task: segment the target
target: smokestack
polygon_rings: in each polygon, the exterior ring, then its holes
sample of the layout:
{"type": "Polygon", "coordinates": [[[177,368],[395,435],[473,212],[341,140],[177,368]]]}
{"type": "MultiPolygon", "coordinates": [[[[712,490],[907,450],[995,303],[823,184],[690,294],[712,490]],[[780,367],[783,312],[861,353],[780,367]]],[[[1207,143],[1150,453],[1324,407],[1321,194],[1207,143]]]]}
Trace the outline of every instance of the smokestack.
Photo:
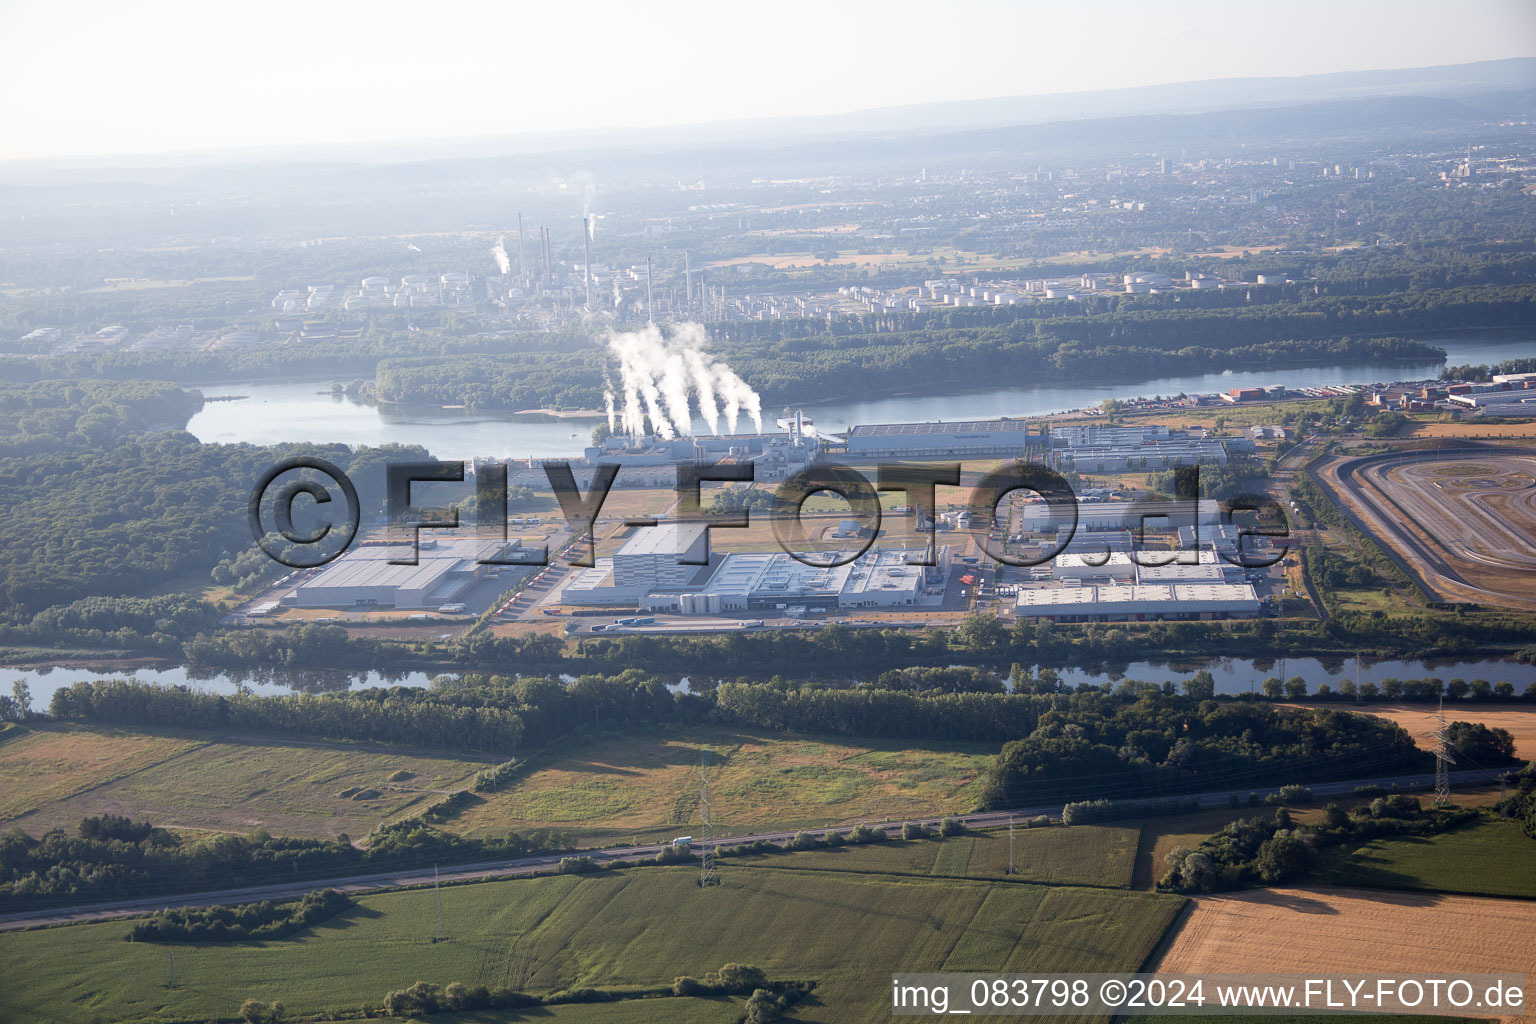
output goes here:
{"type": "Polygon", "coordinates": [[[517,216],[518,226],[518,273],[521,286],[525,288],[529,285],[525,271],[524,253],[525,243],[522,216],[520,212],[517,216]]]}
{"type": "Polygon", "coordinates": [[[584,216],[583,221],[585,262],[584,267],[586,302],[586,308],[589,313],[592,309],[592,297],[591,248],[590,244],[591,238],[590,217],[584,216]]]}
{"type": "Polygon", "coordinates": [[[646,265],[647,273],[646,281],[647,287],[646,291],[647,297],[647,316],[648,322],[654,323],[652,299],[652,287],[651,283],[652,271],[652,262],[648,256],[646,265]]]}

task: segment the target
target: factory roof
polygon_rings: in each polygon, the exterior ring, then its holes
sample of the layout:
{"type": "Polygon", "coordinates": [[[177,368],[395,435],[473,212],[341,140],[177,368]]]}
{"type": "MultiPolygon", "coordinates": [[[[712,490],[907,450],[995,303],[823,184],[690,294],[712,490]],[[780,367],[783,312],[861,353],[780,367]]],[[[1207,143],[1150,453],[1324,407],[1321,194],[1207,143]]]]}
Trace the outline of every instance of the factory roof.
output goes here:
{"type": "MultiPolygon", "coordinates": [[[[1223,569],[1212,561],[1203,561],[1199,564],[1186,564],[1172,563],[1161,565],[1144,565],[1137,568],[1137,581],[1144,583],[1184,583],[1221,582],[1225,576],[1223,569]]],[[[1202,555],[1209,554],[1214,556],[1214,552],[1201,552],[1202,555]]]]}
{"type": "Polygon", "coordinates": [[[1028,433],[1029,421],[1022,419],[994,419],[979,421],[968,421],[856,425],[849,430],[848,436],[875,436],[1017,432],[1028,433]]]}
{"type": "Polygon", "coordinates": [[[1156,611],[1258,610],[1259,602],[1255,589],[1247,584],[1201,583],[1177,583],[1067,587],[1058,586],[1021,588],[1016,595],[1016,607],[1022,611],[1068,606],[1079,609],[1074,614],[1111,613],[1122,610],[1145,612],[1156,611]]]}
{"type": "Polygon", "coordinates": [[[660,521],[657,525],[637,528],[616,552],[617,556],[681,555],[696,543],[706,528],[706,524],[694,522],[674,522],[660,521]]]}
{"type": "Polygon", "coordinates": [[[1057,556],[1054,560],[1055,567],[1062,570],[1099,569],[1107,574],[1115,571],[1132,572],[1135,566],[1129,554],[1122,551],[1108,553],[1100,552],[1096,554],[1064,553],[1057,556]]]}
{"type": "Polygon", "coordinates": [[[363,545],[342,556],[315,578],[299,585],[301,590],[318,590],[358,588],[430,589],[444,576],[453,571],[472,571],[477,562],[495,557],[509,547],[516,548],[521,543],[469,538],[423,539],[419,542],[416,565],[391,565],[391,559],[405,559],[411,557],[408,543],[363,545]]]}

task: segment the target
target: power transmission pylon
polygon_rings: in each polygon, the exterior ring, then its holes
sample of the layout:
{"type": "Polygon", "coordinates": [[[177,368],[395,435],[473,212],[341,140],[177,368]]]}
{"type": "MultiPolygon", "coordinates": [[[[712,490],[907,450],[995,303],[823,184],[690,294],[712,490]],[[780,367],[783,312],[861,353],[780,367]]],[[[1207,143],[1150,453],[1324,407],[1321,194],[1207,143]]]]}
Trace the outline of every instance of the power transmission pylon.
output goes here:
{"type": "Polygon", "coordinates": [[[1009,822],[1009,864],[1007,872],[1010,876],[1016,874],[1015,847],[1015,837],[1014,818],[1010,815],[1009,822]]]}
{"type": "Polygon", "coordinates": [[[166,988],[175,989],[177,985],[175,974],[174,957],[174,949],[168,949],[169,974],[166,988]]]}
{"type": "Polygon", "coordinates": [[[1434,807],[1450,806],[1449,767],[1455,763],[1451,753],[1451,744],[1447,732],[1447,725],[1443,711],[1443,696],[1440,702],[1439,712],[1435,718],[1437,727],[1432,735],[1437,740],[1436,757],[1435,798],[1434,807]]]}
{"type": "Polygon", "coordinates": [[[434,865],[434,891],[436,906],[436,918],[437,922],[435,936],[432,940],[433,944],[446,941],[443,910],[437,865],[434,865]]]}
{"type": "Polygon", "coordinates": [[[703,841],[702,846],[700,887],[720,886],[720,882],[716,865],[714,838],[707,775],[702,763],[704,755],[700,757],[700,807],[703,841]]]}

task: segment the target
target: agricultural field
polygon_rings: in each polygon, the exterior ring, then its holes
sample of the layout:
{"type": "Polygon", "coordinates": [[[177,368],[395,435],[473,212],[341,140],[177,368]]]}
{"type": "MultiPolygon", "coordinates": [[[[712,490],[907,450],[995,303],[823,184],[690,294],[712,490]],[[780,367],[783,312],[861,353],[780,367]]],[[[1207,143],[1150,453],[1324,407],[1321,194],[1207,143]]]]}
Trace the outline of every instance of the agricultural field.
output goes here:
{"type": "MultiPolygon", "coordinates": [[[[1490,819],[1435,836],[1380,839],[1358,848],[1330,868],[1326,876],[1329,881],[1343,885],[1536,899],[1536,841],[1525,835],[1517,821],[1503,819],[1490,819]]],[[[1536,919],[1536,905],[1527,910],[1536,919]]]]}
{"type": "Polygon", "coordinates": [[[450,830],[481,837],[545,827],[564,828],[583,840],[668,839],[698,823],[700,755],[707,759],[714,825],[723,834],[757,832],[860,820],[895,820],[973,810],[983,772],[997,751],[988,745],[955,744],[914,747],[897,742],[862,741],[721,729],[691,732],[686,736],[623,737],[595,742],[539,763],[510,789],[487,795],[444,826],[450,830]]]}
{"type": "Polygon", "coordinates": [[[38,730],[33,737],[0,745],[0,798],[8,819],[34,835],[55,827],[73,828],[85,816],[111,813],[171,828],[244,833],[260,828],[274,835],[332,838],[343,833],[359,838],[377,826],[465,785],[485,764],[475,760],[327,744],[247,740],[207,742],[157,734],[73,727],[38,730]],[[93,767],[81,772],[80,761],[93,767]]]}
{"type": "MultiPolygon", "coordinates": [[[[290,1014],[337,1014],[382,1001],[385,993],[420,980],[510,987],[540,993],[593,984],[628,987],[666,985],[683,973],[698,977],[726,962],[756,964],[776,980],[815,980],[814,999],[796,1008],[795,1019],[831,1023],[888,1020],[889,976],[894,970],[1131,971],[1140,967],[1185,902],[1182,898],[1108,890],[822,872],[788,872],[725,864],[720,888],[700,890],[693,867],[653,868],[452,886],[440,891],[447,941],[432,943],[437,909],[432,889],[367,895],[343,915],[283,941],[175,947],[176,988],[166,987],[169,959],[166,946],[123,942],[128,923],[109,922],[0,934],[0,960],[8,965],[8,983],[0,994],[0,1018],[20,1024],[68,1019],[79,1022],[229,1018],[246,998],[284,1002],[290,1014]]],[[[568,1020],[658,1020],[652,1003],[650,1016],[570,1016],[568,1020]]],[[[469,1020],[516,1019],[510,1015],[469,1015],[469,1020]]]]}
{"type": "Polygon", "coordinates": [[[85,794],[203,746],[203,741],[109,729],[89,729],[59,726],[26,730],[0,745],[0,823],[9,824],[26,815],[85,794]]]}
{"type": "Polygon", "coordinates": [[[1536,973],[1536,915],[1528,901],[1348,888],[1274,888],[1197,897],[1156,968],[1165,973],[1220,973],[1265,972],[1320,976],[1349,973],[1421,975],[1428,964],[1445,973],[1536,973]]]}
{"type": "MultiPolygon", "coordinates": [[[[1447,722],[1461,721],[1484,724],[1491,728],[1501,728],[1510,732],[1515,742],[1516,756],[1525,759],[1536,759],[1536,706],[1528,704],[1488,704],[1480,703],[1453,703],[1445,709],[1447,722]]],[[[1384,718],[1403,727],[1421,749],[1433,751],[1437,745],[1432,735],[1437,727],[1434,718],[1438,709],[1433,704],[1362,704],[1347,706],[1349,711],[1384,718]]],[[[1310,707],[1338,707],[1338,705],[1311,704],[1310,707]]]]}
{"type": "Polygon", "coordinates": [[[1009,877],[1009,838],[1006,830],[994,830],[927,841],[841,847],[751,858],[745,862],[770,868],[936,876],[1007,879],[1015,881],[1114,888],[1130,888],[1138,833],[1138,829],[1106,826],[1016,828],[1014,838],[1016,875],[1009,877]]]}

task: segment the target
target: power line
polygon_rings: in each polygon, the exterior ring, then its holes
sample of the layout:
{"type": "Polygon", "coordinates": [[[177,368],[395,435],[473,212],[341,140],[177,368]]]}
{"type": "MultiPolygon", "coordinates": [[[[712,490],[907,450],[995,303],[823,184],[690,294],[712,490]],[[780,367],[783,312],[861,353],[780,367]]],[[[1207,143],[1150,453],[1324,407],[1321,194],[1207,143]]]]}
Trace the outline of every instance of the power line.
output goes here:
{"type": "Polygon", "coordinates": [[[1447,723],[1443,713],[1443,696],[1440,701],[1439,710],[1434,719],[1438,728],[1431,734],[1438,741],[1435,752],[1436,762],[1434,807],[1445,807],[1450,805],[1449,767],[1456,762],[1451,753],[1451,742],[1447,732],[1447,723]]]}
{"type": "Polygon", "coordinates": [[[436,934],[432,940],[433,944],[446,941],[443,910],[438,870],[438,866],[434,863],[434,893],[436,905],[436,934]]]}
{"type": "Polygon", "coordinates": [[[1010,814],[1008,830],[1009,842],[1009,864],[1007,873],[1011,876],[1017,874],[1015,855],[1015,832],[1014,817],[1010,814]]]}
{"type": "Polygon", "coordinates": [[[702,825],[703,843],[699,884],[701,888],[720,885],[715,856],[714,833],[707,776],[703,763],[706,755],[701,752],[699,769],[701,789],[700,794],[700,809],[702,825]]]}

